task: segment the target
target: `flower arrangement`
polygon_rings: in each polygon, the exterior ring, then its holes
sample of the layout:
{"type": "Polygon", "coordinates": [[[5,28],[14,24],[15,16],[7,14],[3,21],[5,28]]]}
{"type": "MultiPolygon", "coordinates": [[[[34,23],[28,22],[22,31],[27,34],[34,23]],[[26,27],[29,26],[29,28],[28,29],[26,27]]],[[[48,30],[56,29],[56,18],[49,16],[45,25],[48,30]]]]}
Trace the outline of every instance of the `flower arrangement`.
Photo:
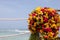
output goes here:
{"type": "Polygon", "coordinates": [[[58,26],[59,20],[58,22],[59,18],[59,15],[56,11],[55,9],[46,7],[42,8],[40,7],[38,7],[32,11],[29,15],[28,22],[28,28],[32,34],[37,33],[37,32],[41,34],[42,36],[42,38],[47,39],[52,39],[56,38],[58,33],[60,32],[58,32],[59,30],[59,24],[58,26]]]}

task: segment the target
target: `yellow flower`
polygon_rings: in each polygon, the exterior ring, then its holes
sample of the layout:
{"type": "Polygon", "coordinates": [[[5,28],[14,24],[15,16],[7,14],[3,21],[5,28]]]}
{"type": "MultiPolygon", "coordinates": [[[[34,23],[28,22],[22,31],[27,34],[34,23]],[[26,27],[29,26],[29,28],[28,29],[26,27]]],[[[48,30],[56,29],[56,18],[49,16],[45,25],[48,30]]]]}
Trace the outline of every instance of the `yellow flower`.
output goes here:
{"type": "Polygon", "coordinates": [[[60,23],[55,24],[57,25],[58,28],[60,25],[60,23]]]}
{"type": "Polygon", "coordinates": [[[43,17],[41,15],[41,23],[43,23],[43,17]]]}
{"type": "Polygon", "coordinates": [[[36,16],[33,17],[36,18],[36,16]]]}
{"type": "Polygon", "coordinates": [[[41,10],[40,12],[37,13],[43,15],[42,11],[41,10]]]}
{"type": "Polygon", "coordinates": [[[36,17],[36,20],[38,20],[38,17],[36,17]]]}
{"type": "Polygon", "coordinates": [[[39,10],[34,11],[39,15],[39,14],[43,15],[43,12],[39,10]]]}
{"type": "Polygon", "coordinates": [[[45,28],[49,28],[49,24],[47,23],[43,24],[47,27],[45,28]]]}
{"type": "Polygon", "coordinates": [[[48,16],[46,15],[43,16],[46,18],[48,18],[48,16]]]}
{"type": "Polygon", "coordinates": [[[43,24],[46,25],[48,25],[48,23],[43,24]]]}
{"type": "Polygon", "coordinates": [[[51,31],[50,33],[49,31],[48,36],[52,38],[53,37],[53,33],[51,31]]]}
{"type": "Polygon", "coordinates": [[[36,13],[39,14],[41,12],[37,10],[36,9],[36,13]]]}
{"type": "Polygon", "coordinates": [[[51,12],[55,9],[52,8],[47,9],[51,12]]]}
{"type": "Polygon", "coordinates": [[[48,18],[47,14],[45,17],[48,18]]]}
{"type": "Polygon", "coordinates": [[[55,23],[55,21],[53,20],[50,21],[53,23],[55,23]]]}
{"type": "Polygon", "coordinates": [[[38,8],[34,9],[40,11],[41,9],[41,7],[36,7],[38,8]]]}
{"type": "Polygon", "coordinates": [[[46,28],[49,28],[49,25],[46,25],[46,28]]]}
{"type": "Polygon", "coordinates": [[[34,26],[35,28],[37,23],[35,21],[34,26]]]}
{"type": "Polygon", "coordinates": [[[52,20],[54,20],[54,17],[52,17],[52,20]]]}
{"type": "Polygon", "coordinates": [[[31,19],[29,20],[32,20],[32,16],[28,17],[31,19]]]}
{"type": "Polygon", "coordinates": [[[31,29],[35,31],[37,29],[35,27],[31,27],[33,28],[31,29]]]}
{"type": "Polygon", "coordinates": [[[51,27],[54,28],[52,27],[56,28],[58,26],[56,24],[52,24],[51,27]]]}
{"type": "Polygon", "coordinates": [[[43,12],[45,13],[45,17],[48,18],[48,13],[47,12],[43,12]]]}

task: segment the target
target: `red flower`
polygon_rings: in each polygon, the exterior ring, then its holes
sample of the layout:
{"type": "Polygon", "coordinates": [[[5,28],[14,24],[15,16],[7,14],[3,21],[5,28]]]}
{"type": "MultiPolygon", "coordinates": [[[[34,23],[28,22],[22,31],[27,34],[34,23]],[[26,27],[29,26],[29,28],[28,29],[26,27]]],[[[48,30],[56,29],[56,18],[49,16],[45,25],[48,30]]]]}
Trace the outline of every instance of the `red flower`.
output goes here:
{"type": "Polygon", "coordinates": [[[36,16],[36,13],[33,13],[32,16],[36,16]]]}
{"type": "Polygon", "coordinates": [[[50,16],[53,16],[56,15],[52,12],[48,12],[50,16]]]}
{"type": "Polygon", "coordinates": [[[45,12],[50,12],[46,9],[48,9],[48,7],[45,7],[40,10],[44,13],[45,12]]]}
{"type": "Polygon", "coordinates": [[[56,13],[52,12],[52,16],[56,15],[54,14],[56,13]]]}
{"type": "Polygon", "coordinates": [[[51,28],[45,28],[44,31],[47,32],[51,32],[52,31],[51,28]]]}
{"type": "Polygon", "coordinates": [[[56,13],[56,10],[52,10],[53,13],[56,13]]]}
{"type": "Polygon", "coordinates": [[[45,12],[45,9],[43,8],[40,10],[43,12],[45,12]]]}
{"type": "Polygon", "coordinates": [[[43,23],[42,26],[43,27],[44,27],[43,23]]]}
{"type": "Polygon", "coordinates": [[[42,29],[44,29],[44,25],[42,25],[42,29]]]}
{"type": "Polygon", "coordinates": [[[44,17],[43,18],[44,22],[48,22],[48,18],[44,17]]]}
{"type": "Polygon", "coordinates": [[[40,32],[40,28],[37,28],[37,31],[40,32]]]}
{"type": "Polygon", "coordinates": [[[30,20],[30,21],[31,26],[34,22],[33,20],[30,20]]]}

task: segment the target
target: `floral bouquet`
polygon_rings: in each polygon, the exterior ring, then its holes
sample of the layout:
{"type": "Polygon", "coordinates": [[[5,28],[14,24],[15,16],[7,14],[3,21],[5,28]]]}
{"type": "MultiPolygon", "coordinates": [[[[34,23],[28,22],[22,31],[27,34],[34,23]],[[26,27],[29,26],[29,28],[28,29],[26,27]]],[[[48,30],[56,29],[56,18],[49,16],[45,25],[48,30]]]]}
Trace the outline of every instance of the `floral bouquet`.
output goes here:
{"type": "MultiPolygon", "coordinates": [[[[31,34],[35,34],[37,37],[36,33],[39,34],[38,36],[42,38],[42,40],[53,40],[59,36],[56,35],[60,32],[58,32],[59,31],[59,24],[58,24],[59,23],[59,15],[56,10],[52,8],[44,7],[45,8],[38,7],[32,11],[32,12],[29,14],[29,18],[28,18],[28,28],[30,30],[31,34]]],[[[33,39],[36,40],[36,39],[34,39],[33,37],[30,37],[30,40],[32,40],[33,39]],[[32,39],[31,39],[32,38],[32,39]]],[[[37,40],[39,40],[38,38],[37,40]]],[[[35,37],[36,38],[36,37],[35,37]]]]}

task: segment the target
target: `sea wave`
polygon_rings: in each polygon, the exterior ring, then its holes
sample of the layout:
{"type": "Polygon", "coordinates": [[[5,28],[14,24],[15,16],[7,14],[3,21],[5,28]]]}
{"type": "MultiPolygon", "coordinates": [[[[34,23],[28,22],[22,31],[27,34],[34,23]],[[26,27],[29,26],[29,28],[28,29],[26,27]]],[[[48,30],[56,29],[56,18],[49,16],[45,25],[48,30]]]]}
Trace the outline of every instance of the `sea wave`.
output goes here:
{"type": "Polygon", "coordinates": [[[17,30],[16,28],[15,32],[21,32],[19,33],[23,32],[28,33],[31,31],[25,30],[17,30]]]}
{"type": "Polygon", "coordinates": [[[4,38],[8,37],[17,36],[23,35],[29,33],[31,33],[27,30],[20,30],[17,29],[13,30],[0,30],[1,33],[1,31],[5,32],[3,31],[12,32],[20,32],[17,34],[12,34],[0,36],[0,38],[4,38]]]}
{"type": "Polygon", "coordinates": [[[19,34],[14,34],[8,35],[0,36],[0,38],[4,38],[11,37],[23,35],[28,33],[21,33],[19,34]]]}

